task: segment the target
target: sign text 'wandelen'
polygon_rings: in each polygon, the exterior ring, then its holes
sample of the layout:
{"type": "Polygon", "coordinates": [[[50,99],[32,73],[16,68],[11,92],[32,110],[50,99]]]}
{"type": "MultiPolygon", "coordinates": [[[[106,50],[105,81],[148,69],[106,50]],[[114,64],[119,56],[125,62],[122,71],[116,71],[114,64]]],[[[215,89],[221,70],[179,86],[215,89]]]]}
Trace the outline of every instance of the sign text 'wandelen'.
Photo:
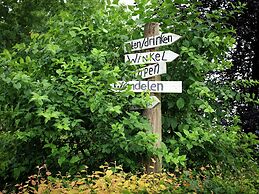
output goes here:
{"type": "Polygon", "coordinates": [[[131,81],[127,82],[121,81],[119,81],[114,84],[111,84],[111,88],[112,87],[114,91],[123,91],[130,87],[130,90],[134,92],[144,92],[149,91],[152,93],[182,93],[182,81],[131,81]]]}

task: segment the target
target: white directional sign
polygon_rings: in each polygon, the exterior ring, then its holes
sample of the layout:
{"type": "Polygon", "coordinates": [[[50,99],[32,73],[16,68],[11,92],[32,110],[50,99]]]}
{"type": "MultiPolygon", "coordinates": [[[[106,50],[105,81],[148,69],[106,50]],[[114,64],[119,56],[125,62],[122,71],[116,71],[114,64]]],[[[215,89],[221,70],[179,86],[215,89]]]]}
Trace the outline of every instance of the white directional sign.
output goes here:
{"type": "Polygon", "coordinates": [[[171,33],[167,33],[156,36],[148,37],[140,39],[138,39],[126,42],[124,46],[126,52],[128,50],[127,48],[128,46],[130,51],[134,51],[146,49],[153,48],[166,45],[169,45],[173,43],[178,40],[181,36],[171,33]]]}
{"type": "Polygon", "coordinates": [[[161,63],[153,64],[145,67],[138,70],[137,71],[136,76],[141,76],[143,79],[148,78],[159,75],[164,74],[165,74],[167,69],[166,67],[166,63],[164,62],[161,63]]]}
{"type": "Polygon", "coordinates": [[[140,64],[155,63],[166,62],[170,62],[177,58],[179,55],[171,51],[158,51],[156,52],[148,52],[144,53],[126,54],[125,57],[125,62],[131,62],[132,65],[140,64]]]}
{"type": "Polygon", "coordinates": [[[131,91],[136,92],[144,92],[149,91],[152,93],[182,93],[182,81],[132,81],[126,82],[122,81],[118,81],[117,83],[111,85],[114,91],[122,91],[127,89],[129,85],[131,91]]]}

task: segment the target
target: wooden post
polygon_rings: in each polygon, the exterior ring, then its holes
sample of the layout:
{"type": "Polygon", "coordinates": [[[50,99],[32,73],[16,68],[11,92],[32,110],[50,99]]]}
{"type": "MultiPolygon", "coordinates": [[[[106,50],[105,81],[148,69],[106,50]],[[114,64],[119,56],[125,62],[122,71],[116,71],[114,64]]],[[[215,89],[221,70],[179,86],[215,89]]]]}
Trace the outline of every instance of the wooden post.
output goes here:
{"type": "MultiPolygon", "coordinates": [[[[146,109],[143,114],[147,117],[151,124],[152,128],[152,132],[158,136],[158,140],[155,145],[156,147],[160,147],[161,145],[162,135],[162,131],[161,112],[161,104],[160,102],[157,106],[151,109],[146,109]]],[[[148,160],[145,165],[146,171],[147,173],[156,172],[161,172],[162,168],[162,160],[158,156],[154,156],[153,158],[148,159],[148,160]]],[[[144,30],[144,37],[149,37],[159,35],[159,23],[153,22],[146,24],[144,30]]],[[[159,81],[161,80],[161,76],[154,76],[156,77],[149,78],[148,81],[159,81]]],[[[161,94],[159,93],[157,94],[151,93],[151,95],[155,95],[160,101],[161,99],[161,94]]],[[[154,49],[150,49],[147,51],[155,51],[155,47],[154,49]]]]}

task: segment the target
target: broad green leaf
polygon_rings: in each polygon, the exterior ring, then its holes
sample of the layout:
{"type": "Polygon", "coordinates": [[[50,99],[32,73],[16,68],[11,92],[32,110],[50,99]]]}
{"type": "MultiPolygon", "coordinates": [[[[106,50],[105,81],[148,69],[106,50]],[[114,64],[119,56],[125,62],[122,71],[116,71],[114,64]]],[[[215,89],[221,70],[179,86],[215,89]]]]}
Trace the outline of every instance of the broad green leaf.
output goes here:
{"type": "Polygon", "coordinates": [[[58,160],[58,161],[59,166],[63,166],[61,165],[65,162],[66,158],[65,156],[61,156],[58,160]]]}
{"type": "Polygon", "coordinates": [[[69,31],[69,33],[72,37],[76,37],[76,35],[75,31],[69,31]]]}
{"type": "Polygon", "coordinates": [[[183,98],[179,98],[176,103],[176,104],[178,108],[178,109],[182,109],[184,107],[185,103],[183,98]]]}
{"type": "Polygon", "coordinates": [[[75,163],[79,161],[81,159],[77,156],[73,156],[70,161],[70,163],[74,164],[75,163]]]}
{"type": "Polygon", "coordinates": [[[21,83],[15,83],[13,84],[14,88],[16,88],[18,91],[21,87],[21,83]]]}

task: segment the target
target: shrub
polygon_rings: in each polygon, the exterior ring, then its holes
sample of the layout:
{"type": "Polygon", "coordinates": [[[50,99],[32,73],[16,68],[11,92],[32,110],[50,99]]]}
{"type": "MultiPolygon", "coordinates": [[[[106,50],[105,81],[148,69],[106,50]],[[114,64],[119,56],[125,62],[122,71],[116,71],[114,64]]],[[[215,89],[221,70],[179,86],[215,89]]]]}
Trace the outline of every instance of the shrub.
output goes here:
{"type": "Polygon", "coordinates": [[[254,180],[257,180],[257,183],[252,181],[245,176],[238,177],[232,176],[222,176],[222,174],[212,174],[213,170],[211,167],[201,167],[200,171],[185,170],[172,173],[163,172],[163,173],[140,174],[125,173],[120,166],[111,167],[107,166],[101,166],[101,171],[96,171],[89,175],[85,174],[85,170],[73,178],[69,175],[64,175],[66,176],[59,175],[55,178],[52,177],[50,172],[48,170],[43,177],[41,172],[38,175],[30,176],[28,181],[24,184],[16,185],[20,193],[26,193],[30,192],[35,193],[111,193],[186,193],[257,193],[258,185],[258,178],[259,176],[258,171],[252,175],[255,175],[254,180]]]}
{"type": "Polygon", "coordinates": [[[128,75],[128,80],[134,73],[130,73],[134,67],[125,68],[125,64],[121,62],[120,56],[123,51],[123,43],[128,30],[121,18],[127,15],[122,8],[112,8],[105,10],[101,4],[92,5],[92,4],[78,10],[76,4],[70,7],[68,11],[62,11],[49,21],[47,33],[40,33],[31,32],[31,42],[15,45],[11,51],[5,50],[1,53],[0,64],[0,136],[1,142],[0,155],[0,181],[3,186],[28,175],[35,166],[45,163],[55,172],[60,171],[65,172],[76,173],[84,163],[94,169],[105,161],[116,161],[124,164],[126,168],[133,170],[139,167],[141,160],[145,160],[146,156],[154,153],[153,145],[156,139],[155,135],[149,133],[150,125],[138,112],[129,110],[133,105],[145,107],[148,94],[136,95],[130,91],[116,93],[112,91],[110,85],[120,79],[122,75],[128,75]],[[114,21],[106,25],[105,21],[114,21]],[[116,31],[120,28],[120,34],[116,31]]]}

